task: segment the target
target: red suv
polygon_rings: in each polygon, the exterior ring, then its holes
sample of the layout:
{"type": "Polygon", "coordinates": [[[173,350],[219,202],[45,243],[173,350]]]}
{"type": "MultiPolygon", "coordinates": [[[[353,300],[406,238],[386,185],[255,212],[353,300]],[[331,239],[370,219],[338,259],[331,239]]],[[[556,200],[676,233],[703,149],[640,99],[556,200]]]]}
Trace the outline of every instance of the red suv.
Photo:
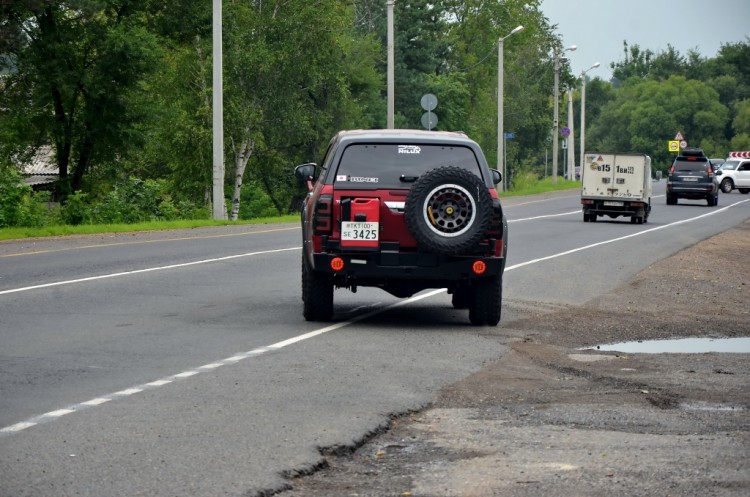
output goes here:
{"type": "Polygon", "coordinates": [[[303,315],[307,320],[326,321],[333,318],[334,288],[378,287],[398,297],[409,297],[427,288],[447,288],[455,308],[468,309],[470,322],[475,325],[497,325],[501,315],[502,281],[507,251],[507,223],[494,186],[501,180],[500,172],[489,168],[479,145],[462,133],[412,130],[359,130],[338,132],[331,140],[321,166],[312,162],[295,167],[295,175],[307,183],[309,192],[302,206],[303,253],[302,258],[302,287],[303,315]]]}

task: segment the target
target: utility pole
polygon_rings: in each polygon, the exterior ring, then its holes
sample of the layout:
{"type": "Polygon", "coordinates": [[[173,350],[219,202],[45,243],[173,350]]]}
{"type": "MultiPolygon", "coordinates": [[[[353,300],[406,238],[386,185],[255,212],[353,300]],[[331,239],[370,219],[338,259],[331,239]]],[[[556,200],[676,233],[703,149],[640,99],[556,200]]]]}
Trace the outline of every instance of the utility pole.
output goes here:
{"type": "Polygon", "coordinates": [[[504,40],[509,37],[523,30],[523,26],[519,25],[504,37],[499,38],[498,43],[498,92],[497,117],[498,121],[497,162],[497,170],[502,173],[502,180],[497,186],[498,194],[504,190],[504,185],[506,181],[506,175],[504,147],[504,82],[503,78],[504,68],[504,40]]]}
{"type": "MultiPolygon", "coordinates": [[[[553,91],[554,95],[553,125],[552,134],[553,143],[552,162],[552,184],[557,185],[558,167],[559,130],[559,77],[561,58],[561,54],[555,51],[554,56],[554,87],[553,91]]],[[[576,44],[564,49],[563,51],[573,51],[577,48],[576,44]]]]}
{"type": "Polygon", "coordinates": [[[586,81],[586,73],[590,70],[600,66],[600,62],[595,62],[589,69],[582,71],[581,76],[582,83],[581,92],[581,101],[580,134],[580,167],[581,175],[583,174],[585,147],[585,103],[586,81]]]}
{"type": "Polygon", "coordinates": [[[568,102],[568,127],[570,131],[570,135],[567,139],[568,143],[567,158],[567,163],[566,165],[568,174],[567,179],[572,180],[574,179],[575,149],[573,109],[572,88],[568,88],[567,92],[568,102]]]}
{"type": "Polygon", "coordinates": [[[212,212],[214,220],[223,220],[227,218],[224,196],[224,151],[223,128],[223,77],[222,44],[222,0],[213,0],[213,8],[212,53],[213,57],[212,68],[212,112],[213,120],[212,129],[213,173],[212,212]]]}
{"type": "Polygon", "coordinates": [[[394,97],[394,16],[393,12],[394,6],[394,0],[387,0],[386,4],[387,6],[387,129],[394,129],[394,114],[395,110],[394,97]]]}

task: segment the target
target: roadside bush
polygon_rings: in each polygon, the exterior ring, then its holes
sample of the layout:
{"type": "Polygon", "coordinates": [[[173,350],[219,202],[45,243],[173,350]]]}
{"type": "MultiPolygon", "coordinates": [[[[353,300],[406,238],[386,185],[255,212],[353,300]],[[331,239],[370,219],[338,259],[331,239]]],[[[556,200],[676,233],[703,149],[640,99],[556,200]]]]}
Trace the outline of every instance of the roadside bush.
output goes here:
{"type": "Polygon", "coordinates": [[[0,166],[0,228],[7,227],[44,227],[60,221],[58,208],[50,208],[48,202],[49,192],[33,192],[32,188],[22,182],[21,174],[13,167],[9,166],[0,166]]]}
{"type": "Polygon", "coordinates": [[[239,214],[239,219],[249,219],[278,216],[280,213],[269,196],[262,187],[253,180],[243,185],[241,193],[241,200],[239,214]]]}
{"type": "Polygon", "coordinates": [[[130,178],[117,184],[110,190],[96,199],[91,199],[86,193],[78,192],[69,196],[62,210],[62,218],[65,223],[74,225],[83,224],[131,224],[152,221],[172,221],[182,219],[209,219],[208,208],[195,205],[191,202],[183,200],[175,203],[168,191],[168,183],[163,180],[142,180],[135,178],[130,178]]]}
{"type": "Polygon", "coordinates": [[[31,194],[31,188],[21,182],[20,174],[13,167],[0,165],[0,227],[20,226],[20,222],[22,215],[22,207],[24,198],[31,194]]]}

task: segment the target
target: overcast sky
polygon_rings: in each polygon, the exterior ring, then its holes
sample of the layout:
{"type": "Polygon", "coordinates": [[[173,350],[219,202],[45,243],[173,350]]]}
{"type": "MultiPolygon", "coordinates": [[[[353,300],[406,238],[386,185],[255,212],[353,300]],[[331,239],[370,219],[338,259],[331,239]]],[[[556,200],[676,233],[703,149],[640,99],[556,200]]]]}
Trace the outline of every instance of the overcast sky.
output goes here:
{"type": "Polygon", "coordinates": [[[561,36],[564,46],[577,45],[577,51],[565,53],[570,58],[572,73],[578,75],[596,62],[600,62],[601,66],[588,72],[588,76],[608,80],[611,76],[610,63],[624,61],[623,41],[627,40],[629,46],[637,44],[642,49],[649,49],[655,53],[665,51],[669,43],[683,56],[690,49],[695,49],[704,57],[715,57],[722,43],[746,41],[750,34],[750,0],[543,0],[541,9],[552,25],[557,25],[556,33],[561,36]]]}

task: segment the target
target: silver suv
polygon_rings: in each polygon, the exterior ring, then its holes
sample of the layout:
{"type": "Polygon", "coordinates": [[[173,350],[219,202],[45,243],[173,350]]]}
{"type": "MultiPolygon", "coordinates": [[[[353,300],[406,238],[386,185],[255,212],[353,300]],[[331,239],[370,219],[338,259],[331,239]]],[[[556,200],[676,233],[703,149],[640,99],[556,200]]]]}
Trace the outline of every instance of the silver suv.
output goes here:
{"type": "Polygon", "coordinates": [[[730,193],[734,189],[738,189],[740,193],[746,194],[750,192],[750,158],[736,158],[730,157],[722,164],[721,169],[716,172],[717,177],[722,193],[730,193]]]}

